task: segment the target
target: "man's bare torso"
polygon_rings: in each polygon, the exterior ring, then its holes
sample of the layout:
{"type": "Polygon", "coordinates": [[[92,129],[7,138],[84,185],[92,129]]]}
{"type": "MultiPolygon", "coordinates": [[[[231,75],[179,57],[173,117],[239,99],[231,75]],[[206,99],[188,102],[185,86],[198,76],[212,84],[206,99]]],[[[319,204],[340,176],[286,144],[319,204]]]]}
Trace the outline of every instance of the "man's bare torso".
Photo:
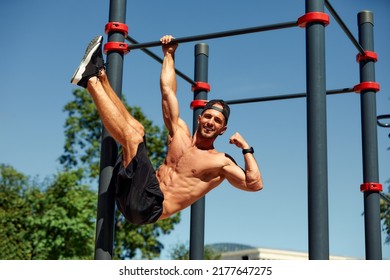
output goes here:
{"type": "Polygon", "coordinates": [[[208,192],[220,184],[224,179],[222,176],[222,170],[223,166],[229,164],[229,159],[222,153],[218,153],[215,149],[207,150],[202,150],[193,145],[192,140],[185,132],[181,131],[176,133],[168,147],[168,151],[166,159],[164,163],[157,171],[157,177],[160,183],[160,187],[164,195],[163,213],[159,219],[163,219],[187,207],[203,196],[208,192]]]}

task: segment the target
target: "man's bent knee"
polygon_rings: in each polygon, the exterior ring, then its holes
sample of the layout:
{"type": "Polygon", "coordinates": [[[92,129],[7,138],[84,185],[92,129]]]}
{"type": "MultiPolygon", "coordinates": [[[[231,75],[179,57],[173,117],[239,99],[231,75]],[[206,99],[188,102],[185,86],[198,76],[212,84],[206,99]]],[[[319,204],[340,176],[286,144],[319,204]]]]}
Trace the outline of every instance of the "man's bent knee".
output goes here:
{"type": "Polygon", "coordinates": [[[123,153],[123,161],[124,167],[126,167],[136,155],[138,148],[139,145],[143,142],[144,142],[144,136],[136,132],[135,131],[134,135],[128,136],[127,135],[125,143],[122,145],[123,153]]]}

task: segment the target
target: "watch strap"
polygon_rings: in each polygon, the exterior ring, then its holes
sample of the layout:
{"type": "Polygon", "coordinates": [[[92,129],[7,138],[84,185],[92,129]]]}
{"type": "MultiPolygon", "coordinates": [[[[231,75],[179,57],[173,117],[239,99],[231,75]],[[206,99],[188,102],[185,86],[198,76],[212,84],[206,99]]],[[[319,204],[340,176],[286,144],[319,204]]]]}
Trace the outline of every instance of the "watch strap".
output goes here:
{"type": "Polygon", "coordinates": [[[242,149],[242,153],[245,155],[246,153],[250,153],[253,154],[254,152],[254,151],[253,147],[251,147],[247,149],[242,149]]]}

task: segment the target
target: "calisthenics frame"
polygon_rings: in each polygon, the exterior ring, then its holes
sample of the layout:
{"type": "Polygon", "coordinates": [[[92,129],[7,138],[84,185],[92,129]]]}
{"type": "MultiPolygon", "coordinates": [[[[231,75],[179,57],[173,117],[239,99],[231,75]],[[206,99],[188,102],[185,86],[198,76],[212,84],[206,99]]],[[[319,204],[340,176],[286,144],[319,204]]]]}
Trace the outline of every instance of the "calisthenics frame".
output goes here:
{"type": "MultiPolygon", "coordinates": [[[[380,228],[379,202],[381,187],[379,183],[376,121],[376,93],[380,86],[375,82],[374,65],[377,58],[373,50],[373,13],[365,11],[358,14],[359,42],[355,39],[327,0],[305,0],[306,14],[297,21],[272,25],[180,38],[176,39],[178,43],[189,42],[299,26],[304,27],[306,31],[306,68],[307,92],[303,93],[259,98],[255,100],[241,100],[229,101],[230,104],[235,104],[306,97],[307,103],[308,158],[308,191],[309,259],[329,259],[328,207],[326,117],[326,95],[354,91],[361,94],[363,160],[363,183],[360,188],[364,193],[366,259],[382,259],[380,228]],[[330,21],[324,13],[325,5],[359,51],[358,59],[360,67],[360,84],[354,87],[330,91],[326,91],[325,80],[325,27],[330,21]]],[[[110,182],[118,151],[116,143],[103,127],[101,151],[98,205],[96,232],[95,259],[111,259],[113,247],[115,203],[114,189],[110,182]]],[[[128,36],[126,30],[113,28],[107,32],[111,48],[107,50],[107,75],[114,90],[120,97],[122,92],[123,54],[132,49],[141,49],[153,57],[153,54],[145,48],[160,45],[160,41],[139,44],[128,36]],[[133,45],[127,45],[123,43],[125,39],[132,41],[133,45]]],[[[191,222],[190,259],[203,259],[204,241],[204,197],[191,206],[191,222]]],[[[177,70],[181,77],[196,86],[197,82],[207,83],[208,45],[198,43],[195,47],[195,82],[177,70]]],[[[124,24],[126,16],[126,0],[110,0],[109,22],[124,24]]],[[[194,87],[194,101],[207,100],[207,89],[194,87]]],[[[196,128],[196,119],[202,108],[194,108],[194,132],[196,128]]]]}

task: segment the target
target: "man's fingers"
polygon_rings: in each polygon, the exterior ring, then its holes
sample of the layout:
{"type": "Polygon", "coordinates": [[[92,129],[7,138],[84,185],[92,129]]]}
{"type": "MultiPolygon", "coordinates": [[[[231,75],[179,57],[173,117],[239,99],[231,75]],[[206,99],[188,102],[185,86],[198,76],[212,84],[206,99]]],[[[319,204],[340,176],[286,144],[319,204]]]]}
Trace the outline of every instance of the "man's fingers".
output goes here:
{"type": "Polygon", "coordinates": [[[163,36],[160,40],[163,44],[167,44],[171,43],[172,39],[173,39],[175,38],[171,35],[167,35],[163,36]]]}

